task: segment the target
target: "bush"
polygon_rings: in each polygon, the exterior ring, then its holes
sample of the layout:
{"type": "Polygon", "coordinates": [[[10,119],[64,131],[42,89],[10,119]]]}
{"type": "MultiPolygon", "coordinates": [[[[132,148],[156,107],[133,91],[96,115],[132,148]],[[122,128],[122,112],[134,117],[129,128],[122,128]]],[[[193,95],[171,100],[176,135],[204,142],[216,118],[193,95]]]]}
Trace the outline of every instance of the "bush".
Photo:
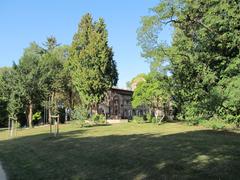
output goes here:
{"type": "Polygon", "coordinates": [[[37,113],[33,114],[32,119],[34,123],[37,123],[41,118],[41,112],[35,112],[37,113]]]}
{"type": "Polygon", "coordinates": [[[133,116],[133,118],[132,122],[140,124],[141,123],[145,123],[144,118],[140,116],[133,116]]]}
{"type": "Polygon", "coordinates": [[[224,118],[227,122],[227,123],[231,124],[231,123],[235,125],[237,127],[239,127],[240,125],[240,115],[234,116],[230,114],[228,114],[224,116],[224,118]]]}
{"type": "Polygon", "coordinates": [[[93,115],[92,116],[92,120],[97,124],[104,124],[108,121],[106,121],[106,117],[102,114],[95,114],[93,115]]]}
{"type": "Polygon", "coordinates": [[[84,122],[86,121],[80,120],[74,120],[70,123],[76,125],[77,126],[84,127],[88,124],[84,122]]]}
{"type": "Polygon", "coordinates": [[[152,123],[158,123],[158,119],[151,114],[149,112],[146,116],[147,122],[152,123]]]}
{"type": "Polygon", "coordinates": [[[147,122],[152,123],[153,116],[149,113],[148,112],[146,116],[147,122]]]}
{"type": "Polygon", "coordinates": [[[211,119],[207,120],[201,121],[201,125],[205,126],[205,127],[214,129],[215,130],[220,130],[224,129],[227,125],[227,123],[220,119],[216,117],[212,117],[211,119]]]}
{"type": "Polygon", "coordinates": [[[77,120],[84,121],[88,119],[88,112],[86,108],[79,106],[77,106],[77,108],[76,106],[72,112],[72,115],[71,116],[73,120],[77,120]]]}
{"type": "Polygon", "coordinates": [[[195,117],[194,119],[190,118],[192,119],[187,119],[188,126],[189,125],[190,125],[194,126],[199,125],[204,121],[205,121],[203,117],[195,117]]]}

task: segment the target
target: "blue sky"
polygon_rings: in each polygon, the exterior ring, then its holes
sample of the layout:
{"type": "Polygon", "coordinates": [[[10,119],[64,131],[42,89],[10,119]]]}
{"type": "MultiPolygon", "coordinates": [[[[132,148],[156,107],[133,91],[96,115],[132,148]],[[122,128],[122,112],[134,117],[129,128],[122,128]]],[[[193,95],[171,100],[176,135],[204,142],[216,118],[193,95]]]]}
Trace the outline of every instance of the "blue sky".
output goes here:
{"type": "MultiPolygon", "coordinates": [[[[93,15],[94,19],[101,17],[105,19],[109,35],[109,45],[112,46],[115,54],[114,58],[117,62],[119,74],[119,81],[118,86],[123,88],[126,86],[126,82],[130,80],[138,74],[143,72],[145,73],[149,71],[149,65],[141,56],[141,48],[137,46],[137,36],[136,31],[140,26],[140,22],[141,16],[149,15],[149,8],[153,7],[158,4],[159,0],[75,0],[20,0],[0,0],[0,22],[1,26],[0,31],[0,67],[5,66],[11,66],[13,61],[17,62],[23,53],[23,49],[27,47],[31,41],[35,41],[41,45],[46,39],[46,37],[52,35],[56,37],[59,43],[64,44],[71,44],[72,38],[74,34],[77,30],[77,26],[81,18],[85,13],[89,12],[93,15]]],[[[170,30],[168,29],[161,34],[161,39],[170,42],[171,34],[170,30]]]]}

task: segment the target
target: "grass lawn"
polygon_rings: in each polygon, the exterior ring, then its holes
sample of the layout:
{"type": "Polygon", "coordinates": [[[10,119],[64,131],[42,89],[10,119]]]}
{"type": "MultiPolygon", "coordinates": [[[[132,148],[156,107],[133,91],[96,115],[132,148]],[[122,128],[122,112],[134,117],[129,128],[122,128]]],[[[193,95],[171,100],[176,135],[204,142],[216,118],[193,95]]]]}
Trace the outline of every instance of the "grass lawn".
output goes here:
{"type": "Polygon", "coordinates": [[[61,125],[60,130],[61,132],[59,137],[55,138],[48,134],[49,127],[42,127],[17,131],[17,138],[8,140],[6,130],[0,130],[0,159],[7,173],[9,179],[21,179],[25,180],[32,179],[36,180],[41,179],[52,179],[56,180],[67,179],[119,179],[123,180],[128,179],[220,179],[236,179],[240,178],[240,134],[232,132],[216,131],[206,129],[199,127],[188,126],[180,123],[167,123],[159,126],[151,124],[137,124],[129,123],[107,126],[100,126],[96,127],[80,128],[75,124],[61,125]]]}

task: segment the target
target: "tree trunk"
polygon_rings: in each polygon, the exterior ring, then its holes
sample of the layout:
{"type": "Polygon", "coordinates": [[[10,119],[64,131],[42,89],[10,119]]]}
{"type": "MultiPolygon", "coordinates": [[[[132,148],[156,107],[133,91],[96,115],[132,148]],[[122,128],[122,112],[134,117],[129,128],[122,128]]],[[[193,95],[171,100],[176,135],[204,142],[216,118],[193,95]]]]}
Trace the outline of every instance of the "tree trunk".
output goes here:
{"type": "Polygon", "coordinates": [[[32,127],[32,116],[33,114],[32,113],[33,105],[31,101],[29,103],[28,118],[28,124],[31,129],[32,127]]]}
{"type": "Polygon", "coordinates": [[[99,103],[96,103],[96,114],[100,114],[99,109],[99,103]]]}
{"type": "Polygon", "coordinates": [[[51,122],[51,97],[49,97],[48,106],[48,121],[50,125],[51,122]]]}
{"type": "Polygon", "coordinates": [[[70,113],[73,109],[74,107],[74,103],[73,92],[71,89],[69,92],[69,106],[70,110],[69,114],[68,115],[69,119],[67,120],[71,120],[71,113],[70,113]]]}
{"type": "Polygon", "coordinates": [[[70,109],[73,109],[73,93],[71,89],[69,92],[69,105],[70,109]]]}

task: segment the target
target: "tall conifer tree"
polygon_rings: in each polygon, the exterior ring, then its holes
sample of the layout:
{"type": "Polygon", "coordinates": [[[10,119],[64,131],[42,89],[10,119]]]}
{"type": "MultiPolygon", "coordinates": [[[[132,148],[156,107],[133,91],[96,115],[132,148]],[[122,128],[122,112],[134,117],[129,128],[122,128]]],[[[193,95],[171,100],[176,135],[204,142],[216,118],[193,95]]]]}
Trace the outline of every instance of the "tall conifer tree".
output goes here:
{"type": "Polygon", "coordinates": [[[74,36],[70,53],[70,62],[72,70],[72,77],[73,83],[77,90],[82,100],[86,103],[92,108],[96,108],[98,104],[103,100],[105,93],[108,89],[117,84],[118,78],[116,63],[113,59],[113,53],[112,49],[108,44],[108,35],[105,24],[103,19],[101,17],[98,22],[93,22],[92,16],[89,14],[84,15],[81,20],[79,24],[77,33],[74,36]]]}

